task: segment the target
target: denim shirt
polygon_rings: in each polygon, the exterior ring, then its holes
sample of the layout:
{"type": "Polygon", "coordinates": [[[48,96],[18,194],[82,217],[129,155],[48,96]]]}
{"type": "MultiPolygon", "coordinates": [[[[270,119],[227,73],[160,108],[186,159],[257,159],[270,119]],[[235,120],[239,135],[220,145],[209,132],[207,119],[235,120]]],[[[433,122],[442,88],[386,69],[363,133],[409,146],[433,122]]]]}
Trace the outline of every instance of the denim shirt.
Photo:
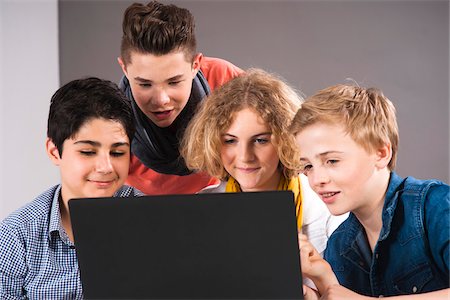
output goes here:
{"type": "Polygon", "coordinates": [[[433,180],[422,181],[411,177],[403,179],[392,171],[388,188],[386,192],[384,205],[382,213],[382,228],[373,255],[367,240],[364,228],[352,212],[349,217],[332,235],[328,242],[324,257],[331,265],[341,285],[361,294],[369,296],[389,296],[429,292],[449,287],[450,216],[450,207],[449,186],[439,181],[433,180]]]}

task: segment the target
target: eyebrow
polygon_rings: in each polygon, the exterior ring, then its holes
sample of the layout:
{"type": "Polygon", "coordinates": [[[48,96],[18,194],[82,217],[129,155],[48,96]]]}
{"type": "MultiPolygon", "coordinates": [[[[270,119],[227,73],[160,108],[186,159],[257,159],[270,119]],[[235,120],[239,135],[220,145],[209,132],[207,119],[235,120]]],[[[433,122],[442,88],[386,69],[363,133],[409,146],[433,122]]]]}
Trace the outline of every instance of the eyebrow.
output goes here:
{"type": "MultiPolygon", "coordinates": [[[[79,140],[81,141],[77,141],[73,144],[87,144],[96,147],[100,147],[101,145],[101,143],[95,141],[87,140],[79,140]]],[[[129,143],[125,142],[116,142],[118,143],[114,143],[110,146],[114,148],[122,146],[129,146],[129,143]]]]}
{"type": "MultiPolygon", "coordinates": [[[[264,133],[259,133],[252,136],[252,138],[259,136],[266,135],[270,135],[273,133],[269,132],[262,132],[264,133]]],[[[232,134],[228,133],[224,133],[224,134],[221,135],[224,136],[232,136],[230,137],[238,138],[238,137],[232,134]]]]}
{"type": "MultiPolygon", "coordinates": [[[[165,80],[166,81],[173,81],[180,80],[183,76],[183,74],[178,74],[180,75],[176,75],[165,80]]],[[[146,79],[138,76],[134,78],[137,81],[144,83],[152,83],[152,81],[148,79],[146,79]]]]}
{"type": "MultiPolygon", "coordinates": [[[[338,151],[325,151],[327,152],[320,153],[315,156],[318,157],[323,158],[325,156],[332,154],[341,154],[344,152],[338,151]]],[[[301,157],[300,156],[300,161],[308,161],[308,159],[301,157]]]]}

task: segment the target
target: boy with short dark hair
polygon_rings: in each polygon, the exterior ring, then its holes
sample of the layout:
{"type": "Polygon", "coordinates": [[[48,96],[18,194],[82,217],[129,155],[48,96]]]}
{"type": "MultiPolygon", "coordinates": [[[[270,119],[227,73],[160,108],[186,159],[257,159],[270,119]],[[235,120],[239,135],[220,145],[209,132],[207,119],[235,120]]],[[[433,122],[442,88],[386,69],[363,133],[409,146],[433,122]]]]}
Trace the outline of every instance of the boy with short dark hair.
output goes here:
{"type": "Polygon", "coordinates": [[[121,54],[118,60],[124,74],[119,86],[125,93],[131,103],[137,130],[132,146],[132,159],[130,173],[127,182],[147,194],[165,194],[194,193],[209,185],[218,181],[204,173],[192,173],[186,166],[179,152],[179,143],[186,127],[195,113],[197,104],[215,88],[242,73],[241,69],[222,59],[206,57],[196,51],[195,23],[193,15],[186,9],[153,1],[146,4],[134,3],[125,10],[123,21],[123,33],[121,45],[121,54]]]}
{"type": "Polygon", "coordinates": [[[130,155],[130,146],[134,133],[134,126],[131,109],[125,97],[114,83],[96,78],[87,78],[69,82],[58,90],[52,97],[49,114],[46,147],[49,158],[60,169],[61,183],[50,188],[30,203],[5,218],[0,225],[0,299],[82,299],[83,297],[69,213],[68,201],[73,198],[109,197],[114,196],[124,197],[142,195],[139,191],[131,187],[123,185],[128,174],[130,155]]]}
{"type": "Polygon", "coordinates": [[[402,178],[394,172],[398,145],[398,130],[394,106],[377,88],[366,89],[354,86],[338,85],[327,88],[308,98],[297,113],[291,126],[299,147],[303,173],[307,175],[310,185],[334,216],[350,212],[349,218],[341,224],[328,241],[323,260],[304,237],[300,237],[302,265],[302,271],[315,282],[321,295],[333,299],[351,299],[372,297],[408,295],[406,299],[426,299],[447,298],[449,293],[450,209],[449,185],[436,180],[418,180],[412,177],[402,178]]]}

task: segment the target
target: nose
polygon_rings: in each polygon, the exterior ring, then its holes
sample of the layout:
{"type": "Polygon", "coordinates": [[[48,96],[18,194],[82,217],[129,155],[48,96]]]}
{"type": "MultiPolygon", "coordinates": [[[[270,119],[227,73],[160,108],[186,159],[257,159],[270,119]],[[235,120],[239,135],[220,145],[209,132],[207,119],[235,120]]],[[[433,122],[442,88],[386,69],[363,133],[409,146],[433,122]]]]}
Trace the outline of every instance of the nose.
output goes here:
{"type": "Polygon", "coordinates": [[[108,154],[99,155],[97,158],[96,165],[96,171],[103,174],[108,174],[112,172],[113,170],[113,168],[110,155],[108,154]]]}
{"type": "Polygon", "coordinates": [[[322,186],[330,181],[330,179],[327,171],[324,167],[318,166],[320,167],[316,167],[308,173],[308,179],[311,186],[322,186]]]}
{"type": "Polygon", "coordinates": [[[253,147],[250,145],[242,143],[238,149],[239,153],[238,154],[239,157],[242,162],[251,162],[255,160],[255,155],[253,147]]]}
{"type": "Polygon", "coordinates": [[[170,102],[170,98],[164,88],[156,88],[153,95],[152,96],[152,104],[155,106],[163,106],[169,103],[170,102]]]}

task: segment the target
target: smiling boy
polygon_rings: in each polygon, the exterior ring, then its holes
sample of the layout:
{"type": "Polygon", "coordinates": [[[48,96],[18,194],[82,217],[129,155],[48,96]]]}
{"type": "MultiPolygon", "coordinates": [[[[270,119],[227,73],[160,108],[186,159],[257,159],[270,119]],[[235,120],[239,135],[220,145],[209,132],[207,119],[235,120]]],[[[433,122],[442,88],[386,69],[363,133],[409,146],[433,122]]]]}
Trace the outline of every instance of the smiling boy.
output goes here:
{"type": "Polygon", "coordinates": [[[123,21],[123,33],[121,45],[121,54],[118,61],[124,74],[119,86],[125,93],[131,103],[136,124],[136,134],[132,146],[132,161],[127,183],[148,194],[165,194],[194,193],[217,181],[204,173],[193,173],[187,169],[179,153],[179,142],[187,125],[196,111],[197,104],[214,89],[242,72],[239,68],[222,59],[206,57],[196,51],[196,44],[194,16],[186,9],[153,1],[146,4],[134,3],[125,10],[123,21]]]}
{"type": "Polygon", "coordinates": [[[61,182],[47,190],[30,203],[8,216],[0,225],[0,299],[82,299],[83,297],[70,218],[68,203],[71,198],[108,197],[115,196],[124,197],[142,195],[137,189],[123,185],[128,174],[130,155],[130,145],[134,132],[134,127],[131,110],[124,96],[114,83],[96,78],[87,78],[72,81],[60,88],[52,97],[49,114],[46,148],[50,160],[59,167],[61,182]]]}
{"type": "Polygon", "coordinates": [[[408,295],[406,299],[447,299],[449,292],[450,210],[449,185],[436,180],[418,180],[412,177],[402,178],[394,172],[398,147],[398,130],[394,106],[377,88],[366,89],[354,86],[336,85],[320,91],[306,100],[294,118],[291,129],[296,136],[303,172],[307,176],[311,187],[317,193],[333,215],[350,212],[349,218],[334,232],[328,241],[324,256],[334,272],[327,272],[326,264],[308,244],[301,239],[302,256],[302,272],[314,280],[322,296],[337,299],[361,299],[371,297],[390,296],[394,299],[401,295],[408,295]],[[340,284],[335,284],[336,277],[340,284]]]}

